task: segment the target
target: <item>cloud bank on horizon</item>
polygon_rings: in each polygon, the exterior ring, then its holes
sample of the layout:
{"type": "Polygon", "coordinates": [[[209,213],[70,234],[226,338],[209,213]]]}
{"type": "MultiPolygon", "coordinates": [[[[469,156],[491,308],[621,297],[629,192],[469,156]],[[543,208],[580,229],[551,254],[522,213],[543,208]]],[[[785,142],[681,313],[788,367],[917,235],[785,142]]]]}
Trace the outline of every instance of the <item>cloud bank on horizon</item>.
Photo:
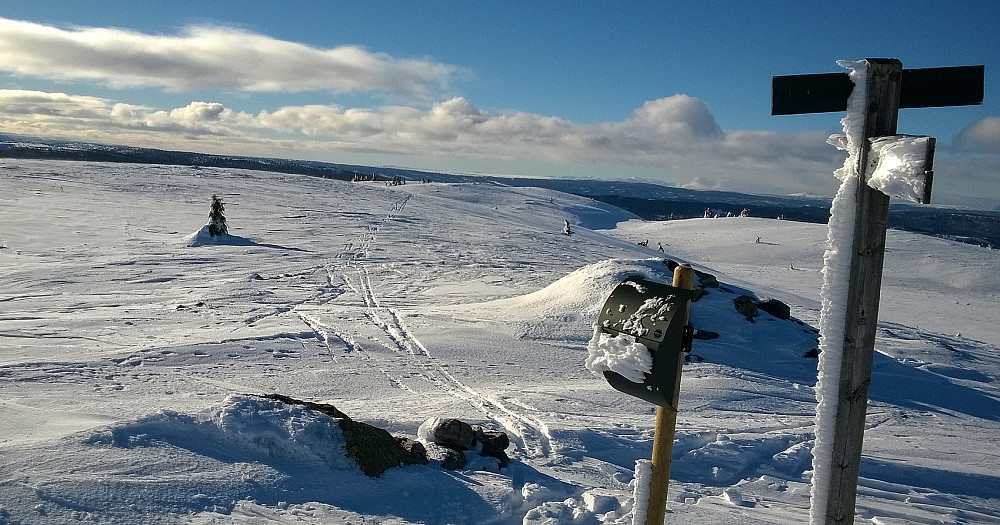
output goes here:
{"type": "MultiPolygon", "coordinates": [[[[361,164],[403,164],[422,169],[513,174],[642,177],[690,187],[781,194],[832,194],[837,185],[831,172],[843,162],[843,153],[826,144],[826,132],[779,133],[761,130],[723,130],[705,101],[680,93],[645,102],[619,121],[580,123],[557,117],[513,110],[491,113],[451,90],[469,70],[429,59],[398,58],[352,45],[323,49],[234,28],[192,25],[175,35],[155,35],[114,28],[80,27],[66,29],[37,23],[0,18],[0,69],[19,78],[36,78],[57,82],[60,90],[0,89],[0,132],[217,153],[291,157],[361,164]],[[233,108],[212,100],[193,100],[181,107],[165,108],[103,96],[66,93],[91,86],[113,89],[140,88],[206,97],[214,92],[321,93],[371,93],[391,101],[374,107],[343,107],[332,104],[306,103],[251,110],[233,108]]],[[[936,159],[936,170],[953,180],[935,189],[937,202],[995,209],[1000,165],[1000,117],[987,117],[967,127],[936,159]]]]}

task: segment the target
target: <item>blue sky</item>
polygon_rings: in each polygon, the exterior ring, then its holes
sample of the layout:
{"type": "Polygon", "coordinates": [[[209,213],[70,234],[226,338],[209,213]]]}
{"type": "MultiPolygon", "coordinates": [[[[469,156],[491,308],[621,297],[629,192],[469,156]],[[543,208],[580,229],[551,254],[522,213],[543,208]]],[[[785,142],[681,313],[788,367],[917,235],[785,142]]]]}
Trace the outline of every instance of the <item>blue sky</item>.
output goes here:
{"type": "Polygon", "coordinates": [[[471,173],[649,179],[676,185],[764,193],[832,194],[838,183],[832,174],[844,157],[824,140],[840,130],[840,114],[770,116],[771,76],[839,71],[836,60],[892,56],[909,68],[986,64],[986,101],[982,106],[901,110],[898,132],[937,137],[935,202],[989,209],[1000,207],[1000,104],[992,89],[1000,83],[999,3],[991,2],[712,2],[460,2],[52,1],[5,1],[0,15],[0,131],[205,152],[275,156],[471,173]]]}

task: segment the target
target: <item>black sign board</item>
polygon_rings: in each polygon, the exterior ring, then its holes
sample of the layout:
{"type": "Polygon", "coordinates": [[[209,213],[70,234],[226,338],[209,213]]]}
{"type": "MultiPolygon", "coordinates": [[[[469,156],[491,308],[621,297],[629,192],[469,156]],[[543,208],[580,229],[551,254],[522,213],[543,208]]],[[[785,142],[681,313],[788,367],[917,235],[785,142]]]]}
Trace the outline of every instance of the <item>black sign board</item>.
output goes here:
{"type": "Polygon", "coordinates": [[[643,383],[635,383],[612,371],[606,371],[604,375],[609,384],[616,389],[657,405],[677,410],[675,393],[683,360],[683,343],[687,312],[692,294],[690,290],[633,277],[624,281],[613,290],[603,307],[598,323],[602,331],[613,336],[623,334],[630,335],[649,349],[653,362],[651,372],[646,374],[643,383]]]}
{"type": "MultiPolygon", "coordinates": [[[[982,104],[984,96],[984,65],[913,69],[902,69],[899,108],[939,107],[982,104]]],[[[849,73],[835,73],[781,76],[772,77],[772,115],[782,115],[846,111],[848,97],[854,88],[849,73]]]]}

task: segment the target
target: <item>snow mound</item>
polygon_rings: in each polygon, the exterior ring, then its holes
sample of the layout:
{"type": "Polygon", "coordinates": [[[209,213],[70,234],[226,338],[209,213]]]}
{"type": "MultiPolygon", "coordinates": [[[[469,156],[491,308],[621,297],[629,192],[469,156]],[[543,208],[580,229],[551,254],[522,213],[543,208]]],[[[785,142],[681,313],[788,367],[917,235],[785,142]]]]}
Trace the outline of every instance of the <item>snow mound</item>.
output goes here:
{"type": "Polygon", "coordinates": [[[223,455],[241,461],[259,461],[265,463],[282,463],[321,464],[340,469],[356,468],[346,455],[346,442],[336,420],[324,414],[302,407],[264,398],[231,394],[220,406],[202,418],[168,411],[146,416],[140,420],[100,431],[89,442],[93,444],[129,448],[167,444],[198,453],[209,446],[215,449],[213,456],[223,455]]]}
{"type": "Polygon", "coordinates": [[[319,460],[337,468],[351,468],[355,465],[346,456],[346,442],[337,421],[329,416],[300,406],[291,405],[278,401],[261,398],[233,395],[224,402],[213,420],[226,438],[235,445],[263,456],[307,460],[319,460]]]}
{"type": "Polygon", "coordinates": [[[189,247],[194,247],[210,245],[225,245],[248,246],[257,244],[246,238],[229,234],[227,233],[214,236],[209,233],[209,225],[205,225],[200,230],[185,237],[184,240],[185,245],[189,247]]]}
{"type": "MultiPolygon", "coordinates": [[[[590,371],[602,378],[603,367],[619,367],[626,377],[641,378],[645,367],[638,359],[641,353],[623,341],[605,341],[604,349],[594,349],[594,325],[607,298],[620,283],[633,276],[666,284],[672,283],[673,273],[660,258],[637,260],[608,259],[577,269],[542,289],[524,295],[487,302],[443,307],[439,311],[453,317],[492,321],[500,320],[520,338],[573,342],[588,348],[587,362],[601,373],[590,371]]],[[[742,295],[757,297],[753,291],[724,283],[718,288],[712,288],[690,308],[691,322],[695,329],[718,334],[716,339],[696,341],[693,352],[699,359],[779,376],[796,382],[811,384],[815,379],[815,362],[802,357],[816,346],[816,332],[798,319],[780,320],[768,314],[760,314],[758,322],[750,321],[734,307],[734,299],[742,295]]]]}
{"type": "Polygon", "coordinates": [[[504,319],[515,320],[534,320],[571,315],[576,315],[587,319],[596,320],[602,306],[615,287],[629,277],[638,277],[657,282],[672,283],[673,273],[661,259],[629,260],[609,259],[580,268],[540,290],[521,296],[484,303],[477,306],[491,311],[502,312],[504,319]]]}

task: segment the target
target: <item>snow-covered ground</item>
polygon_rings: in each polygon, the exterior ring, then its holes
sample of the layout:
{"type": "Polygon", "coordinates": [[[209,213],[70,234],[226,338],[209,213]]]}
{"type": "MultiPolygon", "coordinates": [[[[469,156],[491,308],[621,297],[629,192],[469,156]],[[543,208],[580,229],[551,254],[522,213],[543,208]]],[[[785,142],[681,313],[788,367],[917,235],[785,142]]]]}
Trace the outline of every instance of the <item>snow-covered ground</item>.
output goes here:
{"type": "MultiPolygon", "coordinates": [[[[614,390],[583,367],[598,311],[615,284],[630,274],[670,282],[662,257],[685,261],[723,281],[692,307],[692,324],[721,337],[694,341],[695,362],[685,365],[666,522],[797,524],[808,519],[817,360],[802,355],[815,347],[826,226],[749,217],[648,223],[596,201],[547,190],[481,184],[351,183],[300,176],[222,169],[2,159],[0,166],[0,523],[540,523],[629,524],[635,461],[650,457],[655,407],[614,390]],[[369,479],[343,457],[343,440],[327,416],[245,395],[272,392],[335,405],[352,417],[412,437],[428,417],[453,417],[510,434],[513,463],[505,469],[478,459],[465,469],[449,472],[436,463],[393,469],[369,479]],[[732,307],[739,293],[779,299],[791,306],[791,321],[762,314],[750,323],[732,307]],[[196,235],[206,222],[213,193],[224,198],[231,237],[209,244],[196,235]],[[568,218],[575,234],[561,233],[568,218]]],[[[1000,252],[909,233],[890,231],[858,505],[858,523],[1000,523],[1000,331],[1000,252]]]]}

